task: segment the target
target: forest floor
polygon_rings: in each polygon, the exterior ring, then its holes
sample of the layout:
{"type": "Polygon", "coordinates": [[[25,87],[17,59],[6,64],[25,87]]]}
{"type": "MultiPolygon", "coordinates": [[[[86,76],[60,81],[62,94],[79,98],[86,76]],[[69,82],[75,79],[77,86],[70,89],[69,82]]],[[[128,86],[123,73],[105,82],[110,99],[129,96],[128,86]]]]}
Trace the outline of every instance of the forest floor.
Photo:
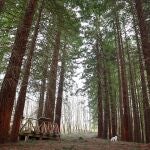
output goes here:
{"type": "Polygon", "coordinates": [[[112,142],[109,140],[104,140],[96,138],[94,134],[90,134],[88,133],[86,134],[79,134],[75,135],[62,136],[61,141],[47,140],[30,140],[26,142],[22,141],[15,144],[11,144],[11,143],[0,145],[0,150],[150,150],[150,144],[141,144],[129,142],[124,142],[120,141],[116,142],[112,142]]]}

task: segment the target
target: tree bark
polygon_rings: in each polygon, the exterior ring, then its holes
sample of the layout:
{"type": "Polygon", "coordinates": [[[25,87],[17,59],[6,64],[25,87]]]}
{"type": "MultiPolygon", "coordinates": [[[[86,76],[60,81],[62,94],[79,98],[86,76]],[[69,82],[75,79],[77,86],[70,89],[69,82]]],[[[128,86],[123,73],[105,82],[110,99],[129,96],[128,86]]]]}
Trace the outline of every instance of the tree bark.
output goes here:
{"type": "MultiPolygon", "coordinates": [[[[122,100],[123,100],[122,90],[122,86],[120,85],[122,85],[121,81],[122,83],[121,79],[121,75],[120,62],[118,51],[117,53],[116,51],[117,55],[117,65],[118,77],[119,91],[119,102],[120,108],[119,106],[120,120],[120,128],[119,132],[120,130],[121,140],[123,140],[124,129],[123,116],[123,104],[122,100]]],[[[117,48],[118,50],[117,45],[118,42],[117,37],[117,31],[115,23],[115,21],[113,25],[114,25],[115,39],[116,50],[117,48]]]]}
{"type": "Polygon", "coordinates": [[[41,85],[40,94],[39,103],[38,110],[37,119],[38,119],[43,116],[44,101],[45,91],[46,87],[46,83],[48,68],[48,60],[47,59],[49,58],[46,58],[45,63],[43,63],[47,66],[44,66],[43,71],[43,78],[41,80],[41,85]]]}
{"type": "Polygon", "coordinates": [[[142,91],[143,103],[142,107],[143,105],[144,116],[145,128],[146,142],[150,142],[150,118],[146,111],[148,109],[150,109],[148,94],[147,89],[146,81],[144,71],[144,66],[142,56],[143,55],[141,49],[140,43],[138,35],[138,30],[136,24],[136,19],[135,14],[136,16],[134,9],[135,8],[131,5],[132,12],[133,16],[133,23],[135,34],[137,46],[138,54],[139,58],[140,72],[141,81],[142,91]]]}
{"type": "Polygon", "coordinates": [[[111,117],[112,131],[111,137],[113,137],[117,135],[117,123],[116,125],[117,118],[116,103],[115,97],[113,93],[112,82],[111,76],[110,69],[108,69],[108,78],[109,92],[110,105],[111,109],[111,117]]]}
{"type": "Polygon", "coordinates": [[[141,0],[134,0],[135,4],[135,8],[137,13],[138,21],[140,31],[141,39],[142,49],[144,57],[146,71],[147,73],[147,77],[149,92],[150,90],[150,40],[149,38],[147,25],[145,21],[144,11],[143,10],[143,6],[142,6],[143,4],[141,0]]]}
{"type": "Polygon", "coordinates": [[[56,85],[57,74],[58,60],[59,55],[60,43],[60,37],[61,33],[59,29],[58,30],[56,34],[55,45],[53,53],[51,65],[50,69],[49,78],[48,88],[46,101],[45,104],[45,112],[44,110],[45,117],[50,118],[52,122],[54,121],[54,117],[55,101],[56,85]]]}
{"type": "Polygon", "coordinates": [[[26,94],[28,83],[32,61],[34,51],[37,37],[39,28],[40,21],[43,7],[43,1],[42,4],[40,8],[38,17],[35,27],[34,33],[32,39],[31,46],[30,46],[27,58],[27,62],[26,62],[24,70],[23,77],[20,90],[19,93],[19,94],[16,107],[15,110],[15,112],[13,122],[11,134],[11,141],[13,142],[17,142],[18,138],[19,131],[21,120],[23,116],[24,105],[25,105],[26,94]]]}
{"type": "Polygon", "coordinates": [[[99,33],[99,42],[101,50],[100,52],[102,65],[103,66],[102,69],[103,78],[104,88],[104,98],[103,96],[104,102],[104,118],[103,131],[102,136],[105,140],[106,139],[108,138],[109,124],[110,116],[110,112],[109,97],[108,85],[107,72],[106,60],[105,55],[103,49],[103,43],[101,33],[99,33]]]}
{"type": "Polygon", "coordinates": [[[123,140],[124,134],[124,129],[123,114],[123,105],[122,98],[123,100],[122,95],[122,89],[121,84],[122,86],[121,81],[121,77],[120,64],[119,57],[117,53],[117,58],[118,70],[118,74],[119,88],[119,103],[120,107],[119,108],[120,112],[119,110],[120,114],[120,129],[121,127],[120,131],[121,135],[121,140],[123,140]]]}
{"type": "Polygon", "coordinates": [[[63,50],[63,54],[61,62],[62,62],[61,67],[60,78],[59,82],[58,93],[56,107],[55,119],[55,123],[57,123],[59,128],[60,131],[61,114],[62,106],[63,92],[64,83],[65,77],[64,79],[65,72],[65,68],[66,64],[65,66],[66,56],[66,45],[65,45],[63,50]]]}
{"type": "Polygon", "coordinates": [[[10,120],[12,112],[15,95],[16,93],[16,89],[18,82],[21,68],[23,57],[25,53],[27,41],[30,29],[32,22],[33,17],[35,10],[37,0],[29,0],[28,3],[22,22],[19,26],[17,30],[15,40],[12,51],[10,59],[5,76],[1,87],[0,96],[0,143],[3,143],[7,141],[9,128],[10,126],[10,120]]]}
{"type": "MultiPolygon", "coordinates": [[[[110,112],[109,99],[108,85],[107,74],[107,70],[105,62],[104,63],[103,73],[104,77],[104,91],[105,95],[103,96],[105,96],[104,101],[104,119],[103,134],[103,138],[106,139],[108,138],[108,133],[110,116],[110,112]]],[[[104,60],[106,58],[103,58],[103,62],[104,60]]]]}
{"type": "Polygon", "coordinates": [[[125,37],[126,47],[129,64],[129,74],[130,78],[129,76],[130,82],[131,93],[132,101],[131,99],[132,103],[133,109],[133,114],[134,128],[134,132],[133,130],[134,136],[133,134],[134,138],[133,137],[134,141],[135,142],[141,142],[141,136],[139,131],[140,129],[139,113],[137,106],[137,102],[135,90],[136,89],[133,75],[133,71],[131,70],[133,70],[131,62],[129,47],[127,39],[126,31],[124,31],[125,33],[125,37]]]}
{"type": "MultiPolygon", "coordinates": [[[[130,112],[129,105],[128,92],[128,88],[126,74],[125,62],[124,58],[122,42],[122,38],[120,26],[119,19],[117,15],[117,12],[115,16],[116,24],[117,33],[118,47],[118,52],[120,64],[121,80],[122,97],[123,107],[124,110],[123,115],[123,126],[124,130],[123,135],[123,140],[127,141],[131,141],[132,139],[132,133],[130,128],[133,128],[129,125],[131,125],[130,112]]],[[[121,107],[120,109],[122,109],[121,107]]]]}
{"type": "Polygon", "coordinates": [[[97,73],[97,81],[98,79],[97,83],[98,81],[97,85],[98,83],[98,87],[97,91],[98,89],[97,93],[98,103],[97,109],[98,107],[98,138],[102,138],[103,128],[103,116],[102,101],[102,85],[101,81],[102,73],[102,64],[101,55],[99,49],[98,40],[96,43],[96,55],[97,67],[96,65],[97,73]]]}

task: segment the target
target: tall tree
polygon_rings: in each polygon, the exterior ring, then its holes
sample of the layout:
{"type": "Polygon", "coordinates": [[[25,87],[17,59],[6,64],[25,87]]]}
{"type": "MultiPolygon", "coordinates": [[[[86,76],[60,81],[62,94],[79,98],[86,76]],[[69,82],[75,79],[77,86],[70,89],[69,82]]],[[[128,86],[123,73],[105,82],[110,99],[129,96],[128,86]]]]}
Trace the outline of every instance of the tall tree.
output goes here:
{"type": "Polygon", "coordinates": [[[140,32],[141,37],[142,49],[144,57],[145,65],[147,74],[148,86],[150,92],[150,40],[149,36],[148,29],[147,25],[145,21],[145,17],[143,7],[143,2],[140,0],[134,0],[135,4],[136,11],[137,13],[138,21],[140,32]]]}
{"type": "Polygon", "coordinates": [[[59,131],[60,129],[61,116],[62,106],[63,94],[64,82],[65,78],[64,77],[65,73],[66,61],[66,45],[65,45],[62,51],[63,55],[62,53],[61,63],[61,67],[60,76],[59,82],[58,93],[56,107],[55,119],[55,123],[57,123],[59,127],[59,131]]]}
{"type": "MultiPolygon", "coordinates": [[[[122,88],[121,84],[122,85],[121,77],[120,62],[119,56],[118,52],[116,52],[117,54],[116,58],[117,56],[117,68],[118,76],[118,80],[119,88],[118,86],[119,90],[119,105],[120,105],[119,109],[120,121],[119,120],[120,124],[120,130],[119,130],[121,137],[121,139],[123,139],[124,129],[123,114],[123,108],[122,110],[123,106],[123,100],[122,102],[123,99],[122,88]]],[[[116,50],[118,48],[117,45],[118,44],[117,35],[116,36],[117,32],[115,22],[113,22],[113,29],[115,33],[115,38],[114,43],[115,41],[116,50]]]]}
{"type": "Polygon", "coordinates": [[[102,59],[101,54],[99,48],[98,39],[96,42],[96,49],[95,47],[96,51],[96,59],[97,63],[96,67],[97,71],[97,83],[98,85],[97,90],[98,106],[97,105],[98,111],[98,137],[101,138],[102,138],[103,128],[103,115],[102,100],[102,80],[101,82],[102,78],[101,80],[102,74],[102,59]]]}
{"type": "MultiPolygon", "coordinates": [[[[103,138],[106,138],[104,139],[108,138],[108,131],[111,131],[107,129],[110,129],[110,122],[109,124],[110,116],[110,112],[109,97],[109,91],[108,86],[107,71],[106,60],[105,62],[106,58],[105,55],[102,51],[103,55],[103,65],[104,63],[103,68],[103,72],[104,80],[103,78],[104,82],[104,117],[103,132],[103,138]]],[[[111,134],[110,132],[109,135],[111,134]]],[[[102,50],[102,47],[101,48],[102,50]]]]}
{"type": "MultiPolygon", "coordinates": [[[[123,116],[123,130],[124,128],[123,135],[123,140],[130,141],[131,141],[132,137],[131,135],[132,135],[131,129],[129,128],[131,128],[130,124],[131,126],[130,113],[129,103],[128,94],[128,89],[126,73],[125,63],[123,48],[122,37],[120,25],[118,14],[116,12],[115,16],[116,24],[117,37],[118,49],[118,53],[120,65],[119,69],[120,67],[121,82],[121,86],[122,92],[121,90],[122,96],[123,108],[124,109],[123,116]]],[[[121,108],[122,106],[121,107],[120,105],[120,109],[123,109],[121,108]]]]}
{"type": "Polygon", "coordinates": [[[120,131],[121,135],[120,133],[122,141],[123,139],[124,135],[123,137],[124,133],[124,128],[123,113],[123,108],[122,110],[123,106],[123,102],[122,99],[123,101],[122,95],[123,97],[122,92],[122,88],[121,84],[122,86],[121,81],[121,76],[120,65],[119,56],[117,53],[117,59],[118,71],[118,75],[119,89],[119,102],[120,108],[119,106],[120,118],[120,129],[121,127],[120,131]]]}
{"type": "Polygon", "coordinates": [[[50,118],[53,123],[54,119],[54,115],[55,101],[56,85],[57,73],[58,61],[60,46],[60,38],[61,32],[59,27],[58,30],[56,34],[55,41],[54,49],[53,52],[51,65],[50,69],[49,78],[48,76],[49,80],[48,82],[47,96],[45,104],[45,112],[44,110],[45,117],[50,118]]]}
{"type": "Polygon", "coordinates": [[[24,69],[23,77],[20,90],[19,93],[17,103],[15,110],[15,112],[13,122],[11,133],[11,140],[12,142],[16,142],[18,140],[18,136],[20,127],[21,120],[23,116],[24,105],[25,105],[26,94],[28,83],[32,61],[33,56],[36,42],[37,37],[40,23],[41,17],[44,1],[45,0],[43,0],[40,8],[39,13],[35,27],[34,33],[32,38],[31,45],[28,52],[27,59],[25,63],[26,63],[24,69]]]}
{"type": "MultiPolygon", "coordinates": [[[[133,17],[133,27],[135,32],[135,36],[137,45],[138,57],[139,61],[140,73],[141,81],[142,93],[143,103],[142,107],[143,105],[144,116],[145,130],[146,142],[149,142],[150,140],[150,119],[148,113],[150,109],[149,100],[148,94],[147,85],[145,77],[145,72],[144,74],[146,63],[144,67],[143,59],[143,55],[142,51],[144,47],[143,48],[143,43],[142,46],[142,50],[141,47],[140,42],[138,29],[137,24],[136,15],[135,8],[132,2],[131,6],[131,10],[133,17]]],[[[142,21],[139,21],[139,24],[141,24],[140,22],[142,21]]],[[[144,26],[143,28],[145,28],[144,26]]],[[[141,35],[142,37],[142,34],[141,35]]]]}
{"type": "Polygon", "coordinates": [[[103,130],[102,137],[106,139],[108,138],[108,132],[110,135],[109,131],[111,130],[108,130],[110,126],[109,127],[110,123],[109,124],[110,116],[110,112],[109,97],[108,80],[107,71],[106,58],[106,54],[104,53],[104,49],[102,37],[101,33],[99,33],[98,39],[97,43],[98,41],[100,45],[99,49],[100,47],[100,53],[102,61],[101,60],[102,66],[102,71],[103,81],[104,91],[103,95],[104,111],[104,115],[103,130]]]}
{"type": "Polygon", "coordinates": [[[38,111],[37,118],[39,118],[43,116],[44,102],[44,100],[46,88],[47,75],[48,69],[48,56],[46,56],[44,63],[45,67],[44,65],[42,76],[43,74],[42,80],[41,78],[40,92],[39,102],[38,111]]]}
{"type": "Polygon", "coordinates": [[[12,112],[14,100],[16,92],[16,88],[18,83],[20,73],[22,62],[23,57],[25,53],[27,41],[30,29],[32,22],[33,16],[34,14],[37,1],[38,0],[29,0],[25,12],[24,16],[19,25],[17,30],[15,40],[12,51],[10,59],[5,76],[1,87],[0,96],[0,143],[2,143],[7,141],[10,123],[10,120],[12,112]]]}
{"type": "Polygon", "coordinates": [[[112,129],[111,127],[112,132],[111,137],[115,137],[113,136],[117,135],[117,116],[116,103],[115,96],[113,91],[112,82],[112,76],[110,71],[112,70],[109,68],[108,69],[108,79],[109,93],[110,104],[111,110],[111,119],[112,129]]]}
{"type": "Polygon", "coordinates": [[[128,59],[129,63],[128,61],[129,67],[129,77],[130,81],[131,95],[132,99],[133,113],[134,129],[133,133],[134,131],[133,137],[134,135],[133,140],[136,142],[140,142],[141,140],[141,136],[139,131],[140,127],[139,115],[138,111],[139,113],[137,106],[137,99],[135,93],[136,95],[135,91],[136,87],[135,89],[135,81],[133,75],[133,71],[132,71],[133,69],[131,61],[131,57],[130,54],[128,41],[126,31],[124,31],[125,36],[126,48],[128,59]]]}

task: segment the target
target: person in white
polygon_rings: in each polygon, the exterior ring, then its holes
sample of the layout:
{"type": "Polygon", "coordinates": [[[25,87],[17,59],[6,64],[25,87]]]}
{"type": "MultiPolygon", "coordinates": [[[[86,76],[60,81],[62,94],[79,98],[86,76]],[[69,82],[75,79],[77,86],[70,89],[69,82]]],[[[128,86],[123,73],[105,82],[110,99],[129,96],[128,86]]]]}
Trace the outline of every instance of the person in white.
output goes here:
{"type": "Polygon", "coordinates": [[[118,138],[119,137],[115,136],[111,138],[111,141],[118,141],[118,138]]]}

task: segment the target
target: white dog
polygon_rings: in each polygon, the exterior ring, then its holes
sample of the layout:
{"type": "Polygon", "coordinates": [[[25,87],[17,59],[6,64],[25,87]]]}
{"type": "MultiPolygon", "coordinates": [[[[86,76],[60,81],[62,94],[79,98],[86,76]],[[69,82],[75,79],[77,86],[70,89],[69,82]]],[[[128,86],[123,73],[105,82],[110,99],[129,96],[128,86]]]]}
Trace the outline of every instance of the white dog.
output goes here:
{"type": "Polygon", "coordinates": [[[115,136],[111,138],[111,141],[118,141],[118,138],[119,137],[115,136]]]}

